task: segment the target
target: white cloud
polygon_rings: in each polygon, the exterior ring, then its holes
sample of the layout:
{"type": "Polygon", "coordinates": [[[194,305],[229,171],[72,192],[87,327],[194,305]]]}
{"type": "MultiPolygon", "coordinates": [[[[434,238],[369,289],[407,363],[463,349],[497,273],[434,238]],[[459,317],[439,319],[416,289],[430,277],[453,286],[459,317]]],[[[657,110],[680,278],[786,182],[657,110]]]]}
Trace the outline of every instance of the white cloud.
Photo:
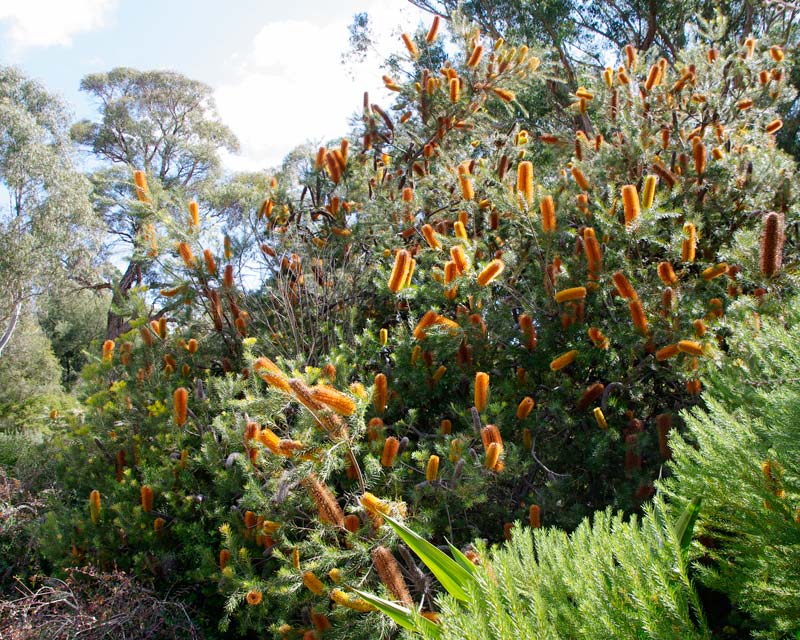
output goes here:
{"type": "Polygon", "coordinates": [[[234,79],[216,89],[216,100],[222,118],[238,135],[242,144],[241,155],[226,157],[226,166],[233,170],[256,170],[276,166],[291,149],[307,141],[318,142],[346,134],[348,127],[348,119],[361,105],[364,90],[369,90],[372,101],[386,95],[381,80],[381,64],[389,52],[403,50],[399,35],[402,29],[413,30],[421,20],[428,22],[431,18],[405,2],[374,0],[364,9],[369,12],[374,33],[383,50],[371,53],[362,65],[342,64],[341,55],[348,49],[349,25],[353,14],[345,14],[321,27],[309,21],[294,20],[269,23],[260,30],[245,55],[232,58],[234,79]]]}
{"type": "Polygon", "coordinates": [[[79,33],[97,29],[106,25],[110,13],[117,4],[117,0],[0,0],[0,27],[4,27],[4,36],[10,43],[12,51],[18,52],[28,48],[71,44],[73,36],[79,33]]]}

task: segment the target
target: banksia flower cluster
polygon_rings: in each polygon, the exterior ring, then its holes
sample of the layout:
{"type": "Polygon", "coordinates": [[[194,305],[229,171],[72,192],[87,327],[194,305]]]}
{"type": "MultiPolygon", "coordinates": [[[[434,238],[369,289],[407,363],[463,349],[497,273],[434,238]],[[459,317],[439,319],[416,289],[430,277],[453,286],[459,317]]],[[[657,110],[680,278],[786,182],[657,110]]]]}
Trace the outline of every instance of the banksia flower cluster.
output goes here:
{"type": "Polygon", "coordinates": [[[488,404],[489,380],[489,375],[483,372],[478,372],[475,377],[474,394],[474,405],[478,412],[480,413],[484,412],[488,404]]]}
{"type": "Polygon", "coordinates": [[[174,423],[178,426],[183,426],[187,420],[188,404],[188,390],[183,387],[179,387],[174,391],[173,398],[173,417],[174,423]]]}
{"type": "Polygon", "coordinates": [[[315,503],[321,521],[344,529],[344,513],[330,489],[314,473],[304,483],[308,489],[315,503]]]}
{"type": "Polygon", "coordinates": [[[141,503],[142,509],[144,513],[151,513],[153,506],[153,491],[151,487],[147,485],[142,485],[140,489],[141,499],[141,503]]]}
{"type": "Polygon", "coordinates": [[[399,250],[396,255],[394,265],[388,282],[388,286],[391,291],[395,293],[409,285],[412,274],[415,261],[407,250],[399,250]]]}
{"type": "Polygon", "coordinates": [[[101,511],[101,499],[100,494],[98,490],[92,490],[90,494],[89,505],[90,513],[90,517],[93,524],[97,524],[99,520],[101,511]]]}
{"type": "Polygon", "coordinates": [[[378,546],[371,553],[372,560],[379,577],[396,599],[406,606],[412,606],[413,602],[406,583],[402,575],[399,565],[390,550],[383,546],[378,546]]]}
{"type": "Polygon", "coordinates": [[[775,275],[781,268],[784,237],[784,220],[783,215],[775,212],[770,212],[764,216],[763,229],[760,247],[760,268],[763,275],[769,277],[775,275]]]}

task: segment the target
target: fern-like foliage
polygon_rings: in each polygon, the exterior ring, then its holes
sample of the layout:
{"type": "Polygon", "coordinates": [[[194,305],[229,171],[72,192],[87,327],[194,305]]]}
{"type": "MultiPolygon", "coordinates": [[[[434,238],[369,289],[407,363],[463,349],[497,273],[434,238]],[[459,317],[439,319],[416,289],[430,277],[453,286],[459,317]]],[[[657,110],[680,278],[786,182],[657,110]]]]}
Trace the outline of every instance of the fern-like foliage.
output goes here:
{"type": "Polygon", "coordinates": [[[699,519],[695,561],[698,576],[706,586],[727,594],[735,605],[750,614],[759,626],[754,635],[769,638],[795,637],[800,631],[800,377],[800,315],[796,299],[781,320],[759,321],[750,310],[751,324],[737,331],[728,340],[731,356],[720,369],[707,377],[706,409],[697,409],[686,415],[687,435],[672,440],[674,476],[664,486],[676,504],[701,494],[704,505],[699,519]]]}
{"type": "Polygon", "coordinates": [[[450,597],[442,597],[438,634],[444,640],[498,640],[534,638],[538,640],[631,638],[664,639],[697,639],[710,637],[699,602],[688,575],[688,565],[681,544],[682,532],[668,517],[664,502],[658,497],[641,519],[613,515],[610,511],[598,512],[590,522],[587,518],[571,535],[557,529],[514,528],[511,541],[490,551],[478,549],[483,561],[472,582],[467,585],[469,600],[460,602],[450,597]]]}

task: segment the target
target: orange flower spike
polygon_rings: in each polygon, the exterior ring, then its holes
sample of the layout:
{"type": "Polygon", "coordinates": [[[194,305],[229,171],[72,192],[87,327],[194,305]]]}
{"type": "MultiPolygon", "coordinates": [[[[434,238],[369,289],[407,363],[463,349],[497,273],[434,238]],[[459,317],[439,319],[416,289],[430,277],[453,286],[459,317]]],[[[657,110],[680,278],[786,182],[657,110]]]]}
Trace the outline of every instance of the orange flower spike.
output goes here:
{"type": "Polygon", "coordinates": [[[650,174],[645,177],[642,198],[642,206],[645,210],[651,208],[653,204],[655,196],[657,183],[657,176],[650,174]]]}
{"type": "Polygon", "coordinates": [[[595,272],[602,266],[602,254],[599,243],[596,238],[594,229],[588,227],[584,229],[583,236],[584,246],[590,271],[595,272]]]}
{"type": "Polygon", "coordinates": [[[475,376],[474,391],[474,406],[480,413],[484,412],[488,404],[489,382],[489,375],[484,372],[477,372],[475,376]]]}
{"type": "Polygon", "coordinates": [[[146,174],[140,170],[134,171],[134,180],[137,199],[141,202],[146,203],[150,203],[149,190],[147,184],[146,174]]]}
{"type": "Polygon", "coordinates": [[[460,244],[451,248],[450,252],[452,260],[455,266],[457,274],[461,274],[469,268],[469,263],[463,248],[460,244]]]}
{"type": "Polygon", "coordinates": [[[315,400],[336,412],[344,416],[350,416],[356,411],[356,403],[347,395],[327,385],[315,385],[311,390],[312,395],[315,400]]]}
{"type": "Polygon", "coordinates": [[[404,286],[411,268],[411,264],[412,258],[409,252],[405,250],[399,250],[396,255],[393,269],[387,285],[391,291],[395,293],[399,292],[404,286]]]}
{"type": "Polygon", "coordinates": [[[439,16],[435,16],[433,20],[432,24],[429,30],[426,35],[425,39],[428,44],[432,44],[436,38],[440,27],[441,21],[439,16]]]}
{"type": "Polygon", "coordinates": [[[374,385],[374,391],[373,400],[376,413],[383,414],[386,408],[388,388],[388,383],[386,375],[382,373],[380,373],[375,376],[374,385]]]}
{"type": "Polygon", "coordinates": [[[460,82],[457,77],[449,78],[449,84],[448,82],[450,101],[453,103],[458,103],[460,96],[460,82]]]}
{"type": "Polygon", "coordinates": [[[629,304],[629,310],[634,327],[642,333],[647,333],[648,328],[648,324],[641,301],[639,300],[632,300],[629,304]]]}
{"type": "Polygon", "coordinates": [[[529,523],[531,528],[541,528],[541,511],[539,505],[531,505],[529,512],[529,523]]]}
{"type": "Polygon", "coordinates": [[[684,223],[683,230],[685,237],[682,241],[682,261],[687,262],[692,262],[695,260],[696,248],[696,230],[694,224],[690,223],[684,223]]]}
{"type": "Polygon", "coordinates": [[[659,263],[657,268],[659,277],[665,285],[670,286],[677,285],[678,279],[671,264],[665,261],[659,263]]]}
{"type": "Polygon", "coordinates": [[[548,195],[543,198],[540,202],[540,208],[542,219],[542,229],[544,233],[550,233],[556,231],[556,218],[555,205],[552,197],[548,195]]]}
{"type": "Polygon", "coordinates": [[[495,442],[491,442],[486,451],[486,455],[484,465],[487,469],[493,470],[497,465],[502,452],[501,445],[495,442]]]}
{"type": "Polygon", "coordinates": [[[619,271],[613,274],[612,278],[619,295],[624,298],[630,300],[638,300],[638,295],[624,274],[619,271]]]}
{"type": "Polygon", "coordinates": [[[111,362],[113,358],[114,348],[115,350],[115,344],[113,340],[107,340],[103,343],[102,350],[102,360],[105,362],[111,362]]]}
{"type": "Polygon", "coordinates": [[[140,489],[141,505],[144,513],[151,513],[153,506],[153,491],[151,487],[147,485],[142,485],[140,489]]]}
{"type": "Polygon", "coordinates": [[[434,455],[430,455],[426,468],[426,480],[429,482],[433,482],[437,479],[438,475],[439,465],[440,460],[438,456],[434,455]]]}
{"type": "Polygon", "coordinates": [[[493,281],[503,272],[505,265],[501,259],[498,258],[491,261],[480,273],[477,278],[477,281],[480,286],[485,286],[493,281]]]}
{"type": "Polygon", "coordinates": [[[571,170],[572,175],[578,185],[582,190],[587,191],[591,190],[591,185],[579,167],[573,166],[571,170]]]}
{"type": "Polygon", "coordinates": [[[178,426],[183,426],[187,420],[188,404],[188,390],[183,387],[179,387],[174,391],[173,398],[173,415],[174,423],[178,426]]]}
{"type": "Polygon", "coordinates": [[[596,327],[591,327],[587,332],[595,347],[601,349],[605,350],[609,348],[609,341],[607,337],[596,327]]]}
{"type": "Polygon", "coordinates": [[[704,351],[702,345],[696,342],[688,340],[682,340],[678,342],[677,347],[680,352],[686,353],[690,355],[696,356],[700,356],[704,355],[704,351]]]}
{"type": "Polygon", "coordinates": [[[728,272],[728,267],[727,263],[719,263],[719,264],[706,268],[701,274],[704,280],[711,280],[723,275],[728,272]]]}
{"type": "Polygon", "coordinates": [[[303,583],[309,591],[318,596],[324,595],[326,592],[324,585],[310,570],[303,573],[303,583]]]}
{"type": "Polygon", "coordinates": [[[467,63],[467,68],[474,68],[478,66],[483,55],[484,51],[483,47],[480,45],[476,45],[473,49],[467,63]]]}
{"type": "Polygon", "coordinates": [[[199,228],[200,223],[199,214],[199,207],[197,201],[190,201],[188,204],[188,208],[190,216],[189,221],[189,225],[190,229],[195,229],[199,228]]]}
{"type": "Polygon", "coordinates": [[[525,397],[519,404],[517,409],[516,414],[517,419],[522,420],[528,417],[535,405],[535,401],[530,397],[525,397]]]}
{"type": "Polygon", "coordinates": [[[401,38],[409,54],[412,58],[416,60],[419,56],[419,51],[416,45],[411,38],[407,33],[402,33],[401,38]]]}
{"type": "Polygon", "coordinates": [[[224,570],[227,566],[229,562],[231,555],[229,549],[222,549],[219,553],[219,565],[221,570],[224,570]]]}
{"type": "Polygon", "coordinates": [[[656,361],[664,361],[671,358],[675,356],[680,352],[677,344],[670,344],[656,351],[655,355],[656,361]]]}
{"type": "Polygon", "coordinates": [[[180,242],[178,246],[178,252],[184,263],[187,268],[192,268],[196,265],[196,261],[190,246],[185,242],[180,242]]]}
{"type": "Polygon", "coordinates": [[[207,272],[211,275],[216,275],[217,271],[217,267],[212,253],[210,249],[205,249],[203,253],[207,272]]]}
{"type": "Polygon", "coordinates": [[[425,224],[421,229],[422,234],[431,249],[437,250],[441,250],[441,244],[435,235],[433,227],[429,224],[425,224]]]}
{"type": "Polygon", "coordinates": [[[608,429],[608,424],[606,419],[601,408],[597,406],[593,411],[594,417],[598,425],[602,429],[608,429]]]}
{"type": "Polygon", "coordinates": [[[417,341],[426,338],[425,329],[436,324],[439,318],[439,314],[432,310],[425,313],[418,323],[413,331],[413,336],[417,341]]]}
{"type": "Polygon", "coordinates": [[[551,361],[550,366],[551,371],[559,371],[574,362],[578,354],[578,350],[571,350],[562,354],[551,361]]]}
{"type": "Polygon", "coordinates": [[[388,436],[385,441],[382,452],[381,461],[381,465],[385,467],[391,467],[394,463],[399,450],[399,440],[393,436],[388,436]]]}
{"type": "Polygon", "coordinates": [[[463,199],[469,201],[474,200],[474,189],[473,184],[471,180],[467,174],[463,173],[459,175],[459,181],[461,189],[463,199]]]}
{"type": "Polygon", "coordinates": [[[533,176],[533,164],[529,161],[524,161],[519,164],[517,172],[517,192],[521,193],[528,205],[532,204],[534,195],[533,176]]]}
{"type": "Polygon", "coordinates": [[[580,300],[585,299],[587,292],[586,287],[573,287],[560,291],[555,294],[555,299],[557,303],[561,303],[569,301],[580,300]]]}
{"type": "Polygon", "coordinates": [[[90,494],[89,507],[90,505],[90,516],[93,524],[97,524],[99,520],[101,512],[101,498],[100,494],[98,490],[92,490],[90,494]]]}
{"type": "Polygon", "coordinates": [[[640,205],[638,193],[635,185],[626,185],[622,187],[622,196],[625,222],[626,226],[633,224],[639,216],[640,212],[640,205]]]}

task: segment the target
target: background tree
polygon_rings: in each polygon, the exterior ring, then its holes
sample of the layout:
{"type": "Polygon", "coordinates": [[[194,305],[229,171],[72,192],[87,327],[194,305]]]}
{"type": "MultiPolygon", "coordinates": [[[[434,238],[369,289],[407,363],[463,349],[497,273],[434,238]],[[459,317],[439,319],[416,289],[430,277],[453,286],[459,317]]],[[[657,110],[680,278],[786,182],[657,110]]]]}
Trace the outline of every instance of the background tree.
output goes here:
{"type": "Polygon", "coordinates": [[[114,338],[124,331],[125,324],[119,310],[134,283],[143,279],[155,263],[141,250],[142,234],[146,225],[158,222],[160,215],[157,209],[158,201],[185,202],[188,197],[198,197],[218,178],[220,171],[220,151],[237,151],[238,143],[232,131],[219,120],[209,86],[174,72],[154,71],[144,72],[128,68],[115,68],[109,72],[88,75],[81,81],[81,89],[98,100],[100,112],[98,121],[83,120],[72,127],[72,137],[108,165],[92,176],[95,192],[95,205],[105,218],[115,243],[115,251],[127,253],[128,264],[115,288],[108,317],[107,338],[114,338]],[[145,171],[151,191],[150,203],[131,204],[135,191],[131,176],[133,170],[145,171]]]}
{"type": "Polygon", "coordinates": [[[68,115],[62,102],[36,82],[25,77],[15,68],[0,67],[0,164],[0,192],[4,196],[0,208],[0,354],[12,338],[25,302],[47,291],[57,290],[66,286],[79,286],[93,276],[99,251],[99,226],[91,207],[88,181],[76,170],[67,133],[68,115]]]}

